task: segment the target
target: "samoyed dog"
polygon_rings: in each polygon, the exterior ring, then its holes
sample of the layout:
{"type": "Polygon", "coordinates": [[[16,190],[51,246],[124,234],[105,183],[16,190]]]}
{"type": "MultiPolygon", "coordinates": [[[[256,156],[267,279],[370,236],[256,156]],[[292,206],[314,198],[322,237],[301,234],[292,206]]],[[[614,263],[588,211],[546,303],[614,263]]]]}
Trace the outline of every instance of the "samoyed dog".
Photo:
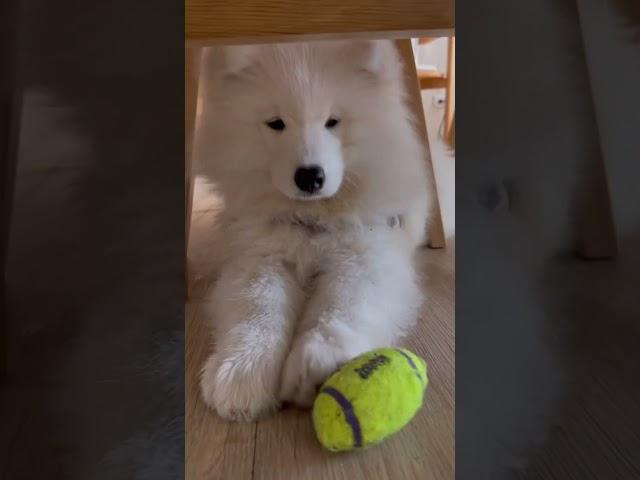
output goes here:
{"type": "Polygon", "coordinates": [[[223,197],[224,209],[221,216],[223,256],[218,280],[209,298],[215,346],[202,371],[201,388],[205,402],[225,419],[250,421],[276,410],[282,402],[308,407],[315,397],[317,385],[347,360],[370,349],[396,344],[410,329],[424,300],[412,257],[423,242],[432,198],[431,178],[426,168],[426,150],[416,133],[405,98],[403,63],[393,41],[356,41],[210,48],[205,54],[200,124],[195,147],[201,170],[223,197]]]}

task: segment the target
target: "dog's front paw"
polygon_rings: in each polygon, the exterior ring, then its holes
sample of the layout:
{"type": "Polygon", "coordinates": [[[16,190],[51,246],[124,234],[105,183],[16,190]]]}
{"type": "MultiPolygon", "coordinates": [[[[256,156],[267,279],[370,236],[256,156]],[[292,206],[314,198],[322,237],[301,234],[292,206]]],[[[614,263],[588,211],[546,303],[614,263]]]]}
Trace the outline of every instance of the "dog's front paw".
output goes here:
{"type": "Polygon", "coordinates": [[[201,378],[201,390],[203,398],[206,404],[217,412],[222,418],[232,421],[241,421],[250,422],[274,412],[279,406],[279,401],[277,396],[278,382],[278,374],[269,371],[264,364],[243,362],[230,359],[222,359],[214,354],[208,360],[203,370],[201,378]]]}
{"type": "Polygon", "coordinates": [[[319,386],[344,363],[351,358],[348,352],[327,342],[319,335],[310,332],[294,342],[293,346],[285,363],[281,382],[280,397],[282,401],[293,403],[302,407],[310,407],[313,403],[319,386]]]}

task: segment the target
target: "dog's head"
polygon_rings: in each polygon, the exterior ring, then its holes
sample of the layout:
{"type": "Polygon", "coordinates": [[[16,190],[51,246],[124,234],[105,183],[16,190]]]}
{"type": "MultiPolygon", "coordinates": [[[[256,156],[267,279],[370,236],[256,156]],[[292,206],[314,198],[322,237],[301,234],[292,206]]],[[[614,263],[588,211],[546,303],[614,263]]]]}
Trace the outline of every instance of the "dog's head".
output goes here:
{"type": "Polygon", "coordinates": [[[305,44],[292,44],[225,47],[212,54],[210,61],[217,73],[216,80],[207,86],[211,89],[200,136],[211,144],[226,172],[236,171],[236,188],[254,192],[256,197],[265,198],[271,193],[297,202],[314,201],[335,197],[348,186],[375,175],[384,175],[375,158],[388,156],[397,122],[406,128],[406,116],[399,107],[404,89],[401,63],[393,43],[386,41],[336,41],[305,44]]]}

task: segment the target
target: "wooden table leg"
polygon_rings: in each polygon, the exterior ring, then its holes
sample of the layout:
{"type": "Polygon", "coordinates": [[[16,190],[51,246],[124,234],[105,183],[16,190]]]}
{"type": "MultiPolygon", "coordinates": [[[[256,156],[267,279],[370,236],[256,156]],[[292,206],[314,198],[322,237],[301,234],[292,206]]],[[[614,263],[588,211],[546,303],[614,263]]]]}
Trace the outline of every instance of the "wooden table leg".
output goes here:
{"type": "MultiPolygon", "coordinates": [[[[602,140],[598,134],[590,153],[589,158],[585,158],[584,169],[584,182],[579,193],[578,216],[578,238],[577,253],[584,259],[605,259],[614,257],[618,252],[617,239],[608,182],[602,140]]],[[[589,47],[589,37],[582,34],[582,46],[584,58],[585,73],[591,81],[592,74],[589,56],[586,52],[589,47]]],[[[597,112],[595,108],[595,95],[593,82],[590,82],[591,90],[592,116],[598,130],[597,112]]],[[[583,15],[582,2],[578,0],[576,4],[579,16],[583,15]]],[[[581,21],[580,28],[584,28],[581,21]]]]}
{"type": "Polygon", "coordinates": [[[416,119],[416,124],[425,145],[428,167],[431,171],[432,185],[434,193],[434,203],[428,235],[428,246],[431,248],[443,248],[445,245],[445,237],[435,179],[435,175],[429,145],[426,123],[414,57],[410,39],[404,40],[397,40],[396,45],[400,53],[404,63],[407,86],[408,101],[411,112],[416,119]]]}
{"type": "Polygon", "coordinates": [[[201,49],[196,47],[185,47],[185,270],[187,298],[189,298],[191,281],[188,257],[189,236],[191,224],[193,193],[193,186],[192,151],[196,121],[199,79],[201,58],[201,49]]]}

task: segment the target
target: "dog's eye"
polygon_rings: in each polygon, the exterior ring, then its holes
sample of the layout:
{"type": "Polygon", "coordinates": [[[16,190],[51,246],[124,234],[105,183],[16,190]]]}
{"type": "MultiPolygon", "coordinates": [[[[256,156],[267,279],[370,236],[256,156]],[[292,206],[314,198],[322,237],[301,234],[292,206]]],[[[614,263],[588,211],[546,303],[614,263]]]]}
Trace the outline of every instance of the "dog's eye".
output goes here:
{"type": "Polygon", "coordinates": [[[267,121],[266,124],[268,127],[274,130],[279,131],[284,130],[286,126],[282,119],[278,118],[274,118],[274,119],[267,121]]]}
{"type": "Polygon", "coordinates": [[[326,121],[325,126],[327,129],[331,129],[337,126],[339,122],[339,120],[333,117],[331,117],[326,121]]]}

